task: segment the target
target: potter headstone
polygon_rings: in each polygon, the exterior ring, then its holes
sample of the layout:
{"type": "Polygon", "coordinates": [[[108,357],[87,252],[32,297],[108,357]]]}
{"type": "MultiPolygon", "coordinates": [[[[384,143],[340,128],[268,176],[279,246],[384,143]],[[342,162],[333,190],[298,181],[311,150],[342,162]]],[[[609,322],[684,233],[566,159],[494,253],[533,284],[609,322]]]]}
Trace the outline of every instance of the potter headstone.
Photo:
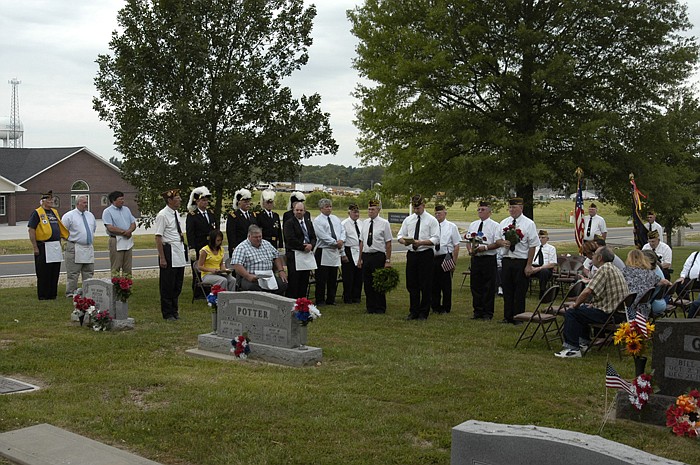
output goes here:
{"type": "Polygon", "coordinates": [[[110,279],[102,278],[93,278],[85,280],[83,284],[83,296],[95,300],[95,308],[100,311],[108,309],[113,318],[116,318],[116,308],[113,290],[113,285],[110,279]]]}
{"type": "Polygon", "coordinates": [[[659,389],[660,394],[676,397],[687,392],[691,389],[700,389],[700,319],[677,319],[665,318],[656,321],[656,329],[653,340],[652,365],[654,372],[654,383],[659,389]]]}

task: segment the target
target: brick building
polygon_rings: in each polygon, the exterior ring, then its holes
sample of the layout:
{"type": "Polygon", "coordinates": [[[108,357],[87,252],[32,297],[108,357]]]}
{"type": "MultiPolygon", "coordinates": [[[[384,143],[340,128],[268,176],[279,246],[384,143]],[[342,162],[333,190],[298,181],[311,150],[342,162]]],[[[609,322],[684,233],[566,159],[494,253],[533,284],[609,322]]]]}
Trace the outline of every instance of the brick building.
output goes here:
{"type": "Polygon", "coordinates": [[[136,217],[140,216],[136,201],[137,189],[122,179],[118,168],[85,147],[67,147],[65,148],[0,148],[0,224],[14,225],[19,221],[28,221],[32,211],[38,207],[41,193],[51,189],[57,200],[55,205],[61,215],[75,207],[75,198],[79,195],[88,195],[89,209],[97,219],[101,218],[103,210],[109,205],[107,195],[116,189],[125,193],[125,203],[136,217]]]}

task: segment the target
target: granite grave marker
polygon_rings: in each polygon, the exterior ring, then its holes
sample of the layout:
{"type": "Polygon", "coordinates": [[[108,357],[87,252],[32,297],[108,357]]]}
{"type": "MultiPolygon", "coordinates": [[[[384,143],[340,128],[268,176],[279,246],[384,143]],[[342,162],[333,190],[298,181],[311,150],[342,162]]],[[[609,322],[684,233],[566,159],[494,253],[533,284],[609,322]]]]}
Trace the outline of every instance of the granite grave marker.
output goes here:
{"type": "Polygon", "coordinates": [[[675,397],[681,394],[687,393],[691,389],[700,389],[700,319],[686,319],[664,318],[657,321],[653,342],[652,365],[654,372],[654,383],[659,389],[659,393],[675,397]]]}
{"type": "Polygon", "coordinates": [[[112,329],[117,330],[132,329],[134,325],[134,320],[128,317],[128,304],[117,300],[114,294],[114,286],[110,279],[106,278],[93,278],[85,280],[83,284],[83,296],[95,300],[95,308],[99,311],[107,309],[112,317],[112,329]]]}

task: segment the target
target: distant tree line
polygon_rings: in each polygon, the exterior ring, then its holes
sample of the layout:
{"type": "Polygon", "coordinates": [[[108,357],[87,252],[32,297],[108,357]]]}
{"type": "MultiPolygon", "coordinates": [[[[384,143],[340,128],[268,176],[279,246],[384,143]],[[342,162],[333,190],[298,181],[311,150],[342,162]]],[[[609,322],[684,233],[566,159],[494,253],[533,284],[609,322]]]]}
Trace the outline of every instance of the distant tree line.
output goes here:
{"type": "Polygon", "coordinates": [[[376,166],[361,167],[359,168],[355,167],[330,164],[323,166],[302,166],[299,176],[295,181],[305,183],[317,183],[329,186],[348,186],[365,190],[372,188],[374,184],[382,180],[384,173],[384,168],[376,166]]]}

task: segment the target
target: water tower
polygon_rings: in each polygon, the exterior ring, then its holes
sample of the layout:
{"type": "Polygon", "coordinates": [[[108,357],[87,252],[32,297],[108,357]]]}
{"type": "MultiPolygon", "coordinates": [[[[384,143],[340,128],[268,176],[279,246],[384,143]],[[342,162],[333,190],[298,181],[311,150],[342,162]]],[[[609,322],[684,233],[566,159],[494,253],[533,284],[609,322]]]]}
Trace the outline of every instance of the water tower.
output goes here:
{"type": "Polygon", "coordinates": [[[23,126],[19,118],[19,99],[17,90],[17,86],[22,82],[14,78],[8,82],[13,86],[12,92],[11,117],[0,117],[0,138],[3,142],[3,147],[18,148],[23,148],[23,126]]]}

